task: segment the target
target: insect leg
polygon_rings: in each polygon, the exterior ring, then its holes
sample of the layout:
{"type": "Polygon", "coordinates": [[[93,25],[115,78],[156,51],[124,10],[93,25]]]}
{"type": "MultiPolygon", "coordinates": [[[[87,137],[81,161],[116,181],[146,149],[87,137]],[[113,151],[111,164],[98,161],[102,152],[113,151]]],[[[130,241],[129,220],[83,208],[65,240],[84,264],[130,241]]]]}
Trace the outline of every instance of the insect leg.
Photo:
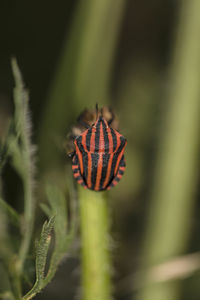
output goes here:
{"type": "Polygon", "coordinates": [[[73,158],[75,154],[75,151],[74,151],[72,152],[71,152],[67,154],[69,158],[73,158]]]}

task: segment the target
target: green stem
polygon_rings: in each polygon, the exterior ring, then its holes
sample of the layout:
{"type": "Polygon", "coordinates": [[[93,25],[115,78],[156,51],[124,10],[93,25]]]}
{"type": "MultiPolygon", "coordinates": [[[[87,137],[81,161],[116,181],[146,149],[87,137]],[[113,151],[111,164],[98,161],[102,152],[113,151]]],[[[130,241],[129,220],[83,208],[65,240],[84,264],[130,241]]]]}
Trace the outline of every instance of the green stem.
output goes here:
{"type": "MultiPolygon", "coordinates": [[[[172,91],[170,99],[164,138],[161,146],[160,153],[153,192],[151,212],[149,218],[149,224],[145,243],[144,260],[144,267],[149,268],[154,265],[161,263],[175,256],[179,256],[185,249],[187,242],[194,201],[193,193],[197,182],[197,155],[199,139],[199,122],[200,102],[199,98],[200,92],[200,42],[199,38],[200,26],[200,0],[192,0],[183,2],[180,22],[178,30],[174,61],[172,68],[172,91]]],[[[177,281],[165,282],[154,284],[143,278],[141,279],[145,287],[140,290],[137,299],[142,300],[174,300],[179,298],[179,285],[177,281]]]]}
{"type": "Polygon", "coordinates": [[[8,271],[9,278],[12,292],[15,299],[16,300],[21,300],[22,298],[21,281],[20,277],[18,275],[18,270],[16,270],[16,264],[15,259],[17,258],[13,256],[7,263],[8,271]]]}
{"type": "Polygon", "coordinates": [[[83,297],[84,300],[106,300],[111,299],[110,268],[109,257],[109,235],[108,231],[109,227],[108,220],[108,214],[105,193],[98,193],[83,189],[81,186],[79,190],[80,202],[81,230],[82,242],[82,275],[83,297]]]}
{"type": "Polygon", "coordinates": [[[27,175],[27,179],[24,179],[24,197],[25,201],[24,206],[24,235],[21,244],[19,254],[18,268],[20,275],[22,271],[24,263],[25,260],[28,252],[32,237],[33,228],[34,222],[34,207],[32,193],[32,180],[30,180],[29,175],[28,173],[27,175]]]}
{"type": "Polygon", "coordinates": [[[20,170],[18,170],[22,177],[24,188],[24,222],[23,235],[19,251],[19,256],[16,265],[19,275],[22,275],[24,263],[29,249],[32,236],[34,222],[35,208],[35,203],[33,194],[34,184],[34,173],[35,169],[34,162],[34,148],[31,143],[31,122],[29,114],[28,105],[29,98],[27,90],[24,87],[23,79],[16,61],[13,57],[11,62],[15,81],[14,97],[15,107],[15,122],[16,132],[20,140],[19,145],[21,141],[20,151],[20,156],[18,164],[18,169],[20,166],[20,170]]]}
{"type": "MultiPolygon", "coordinates": [[[[11,239],[8,233],[8,221],[9,217],[2,211],[0,209],[0,255],[2,267],[1,270],[1,290],[2,290],[6,293],[7,290],[8,294],[8,300],[11,296],[17,300],[21,300],[21,285],[18,274],[16,274],[15,263],[16,257],[11,249],[12,248],[11,243],[11,239]],[[9,281],[9,284],[4,286],[4,281],[6,277],[9,281]]],[[[2,203],[4,203],[3,200],[2,203]]]]}
{"type": "Polygon", "coordinates": [[[12,223],[17,227],[19,227],[20,223],[20,217],[18,213],[5,201],[0,197],[0,209],[4,211],[5,213],[6,211],[6,213],[9,218],[8,218],[10,223],[12,223]]]}

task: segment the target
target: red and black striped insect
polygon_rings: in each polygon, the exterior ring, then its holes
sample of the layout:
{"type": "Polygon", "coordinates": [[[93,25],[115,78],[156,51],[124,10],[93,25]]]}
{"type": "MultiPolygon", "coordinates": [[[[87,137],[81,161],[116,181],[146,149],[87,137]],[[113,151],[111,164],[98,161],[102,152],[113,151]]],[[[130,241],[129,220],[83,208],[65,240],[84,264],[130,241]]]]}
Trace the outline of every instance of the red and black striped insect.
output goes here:
{"type": "Polygon", "coordinates": [[[108,190],[119,182],[124,173],[125,167],[124,152],[127,141],[119,132],[111,127],[114,117],[114,115],[104,106],[100,112],[97,106],[96,111],[96,121],[91,126],[79,118],[82,127],[88,127],[77,136],[74,136],[73,141],[76,150],[71,153],[72,159],[72,168],[74,177],[77,181],[80,184],[84,187],[96,191],[108,190]],[[111,118],[108,117],[108,112],[110,112],[111,118]]]}

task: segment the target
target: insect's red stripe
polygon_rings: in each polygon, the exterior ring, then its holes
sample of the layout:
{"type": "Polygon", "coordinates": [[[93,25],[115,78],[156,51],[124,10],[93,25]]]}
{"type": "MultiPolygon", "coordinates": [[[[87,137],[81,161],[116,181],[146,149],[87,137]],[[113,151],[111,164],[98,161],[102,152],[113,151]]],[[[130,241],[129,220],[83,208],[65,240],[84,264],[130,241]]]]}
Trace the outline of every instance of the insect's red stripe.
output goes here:
{"type": "Polygon", "coordinates": [[[127,142],[126,142],[123,148],[119,154],[118,158],[117,159],[116,166],[115,167],[114,174],[115,176],[118,170],[119,164],[121,160],[124,153],[124,150],[127,142]]]}
{"type": "Polygon", "coordinates": [[[118,181],[114,180],[113,179],[112,186],[114,186],[118,184],[118,181]]]}
{"type": "Polygon", "coordinates": [[[109,142],[109,153],[112,153],[113,149],[113,141],[111,131],[109,127],[107,127],[107,131],[109,142]]]}
{"type": "Polygon", "coordinates": [[[121,144],[120,135],[119,133],[116,134],[117,140],[117,144],[115,152],[117,152],[117,151],[119,148],[121,144]]]}
{"type": "Polygon", "coordinates": [[[108,163],[107,169],[106,176],[103,186],[104,189],[107,185],[108,185],[110,177],[112,164],[114,154],[112,153],[113,151],[113,140],[111,131],[110,127],[107,127],[107,130],[109,142],[109,153],[111,153],[108,163]]]}
{"type": "Polygon", "coordinates": [[[81,153],[77,145],[77,142],[75,141],[76,152],[78,156],[80,167],[81,176],[83,173],[83,161],[81,153]]]}
{"type": "Polygon", "coordinates": [[[119,167],[120,170],[123,171],[125,170],[125,167],[119,167]]]}
{"type": "Polygon", "coordinates": [[[122,174],[118,174],[117,176],[120,180],[121,179],[123,175],[122,174]]]}
{"type": "Polygon", "coordinates": [[[74,173],[74,176],[75,178],[80,176],[80,175],[79,171],[78,173],[74,173]]]}
{"type": "Polygon", "coordinates": [[[91,153],[94,153],[95,147],[95,128],[93,127],[92,129],[90,143],[90,152],[88,152],[88,169],[87,184],[88,188],[91,188],[92,186],[92,160],[91,153]]]}
{"type": "Polygon", "coordinates": [[[72,170],[79,168],[78,167],[78,165],[72,165],[72,170]]]}
{"type": "Polygon", "coordinates": [[[103,188],[104,188],[108,185],[110,177],[111,172],[111,168],[114,154],[113,152],[110,156],[108,163],[107,171],[105,181],[104,180],[103,188]]]}
{"type": "Polygon", "coordinates": [[[93,188],[97,191],[99,190],[101,178],[103,163],[103,157],[101,154],[99,157],[97,172],[96,179],[95,188],[93,188]]]}
{"type": "Polygon", "coordinates": [[[76,181],[80,184],[84,182],[82,181],[84,180],[80,179],[76,181]]]}
{"type": "Polygon", "coordinates": [[[101,153],[103,152],[104,154],[105,148],[105,144],[104,135],[102,121],[100,124],[100,128],[99,143],[99,147],[98,152],[101,153]]]}
{"type": "Polygon", "coordinates": [[[82,135],[82,144],[85,151],[87,151],[86,142],[86,137],[88,130],[87,131],[87,132],[83,134],[82,135]]]}
{"type": "MultiPolygon", "coordinates": [[[[100,153],[99,156],[98,166],[97,171],[95,187],[94,189],[97,191],[99,190],[101,178],[102,173],[103,161],[103,155],[100,153]]],[[[104,139],[102,123],[101,121],[100,126],[100,142],[101,148],[100,146],[99,153],[100,151],[101,153],[103,148],[104,150],[104,139]]]]}
{"type": "Polygon", "coordinates": [[[92,185],[91,180],[92,166],[92,162],[91,153],[88,153],[88,169],[87,184],[90,189],[92,185]]]}

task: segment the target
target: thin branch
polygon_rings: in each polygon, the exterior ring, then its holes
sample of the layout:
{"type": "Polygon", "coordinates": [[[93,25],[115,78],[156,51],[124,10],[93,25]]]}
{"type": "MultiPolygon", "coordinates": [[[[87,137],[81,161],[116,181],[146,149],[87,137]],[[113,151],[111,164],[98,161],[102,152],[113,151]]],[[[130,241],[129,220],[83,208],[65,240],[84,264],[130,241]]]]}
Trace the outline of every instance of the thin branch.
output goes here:
{"type": "Polygon", "coordinates": [[[5,211],[7,216],[8,216],[8,220],[16,226],[19,227],[20,225],[20,217],[16,210],[12,208],[9,204],[2,199],[0,197],[0,208],[5,211]]]}

